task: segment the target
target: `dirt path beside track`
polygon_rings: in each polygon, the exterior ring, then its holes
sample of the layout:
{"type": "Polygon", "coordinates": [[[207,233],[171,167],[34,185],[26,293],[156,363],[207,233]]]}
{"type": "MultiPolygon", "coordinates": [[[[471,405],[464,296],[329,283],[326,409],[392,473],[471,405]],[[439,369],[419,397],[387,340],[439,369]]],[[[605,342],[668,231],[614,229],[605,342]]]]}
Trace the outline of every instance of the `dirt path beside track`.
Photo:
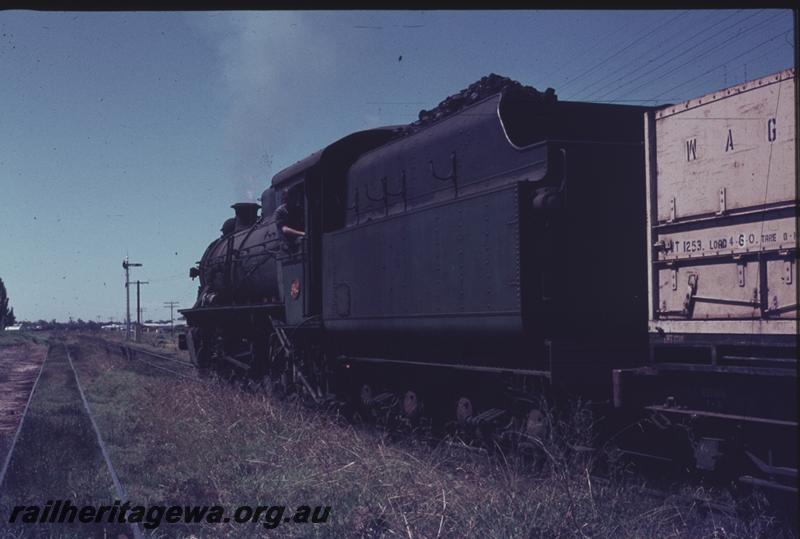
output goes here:
{"type": "Polygon", "coordinates": [[[47,353],[47,346],[26,340],[15,340],[8,342],[0,341],[0,459],[5,457],[5,452],[19,425],[26,403],[47,353]]]}

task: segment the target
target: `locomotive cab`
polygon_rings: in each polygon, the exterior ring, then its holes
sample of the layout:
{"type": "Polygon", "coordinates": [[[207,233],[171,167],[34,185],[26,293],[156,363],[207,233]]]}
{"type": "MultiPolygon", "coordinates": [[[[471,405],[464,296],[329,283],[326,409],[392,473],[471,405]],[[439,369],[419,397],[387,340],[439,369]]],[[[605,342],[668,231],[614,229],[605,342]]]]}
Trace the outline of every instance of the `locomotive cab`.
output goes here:
{"type": "Polygon", "coordinates": [[[276,174],[272,181],[272,188],[277,193],[287,191],[288,226],[306,233],[301,240],[288,240],[278,255],[280,290],[285,308],[285,321],[287,325],[307,324],[311,318],[319,318],[322,314],[323,292],[322,260],[323,250],[323,232],[342,226],[345,213],[345,198],[344,193],[346,172],[355,160],[364,153],[387,142],[398,135],[397,128],[389,127],[358,132],[347,136],[276,174]]]}
{"type": "Polygon", "coordinates": [[[285,226],[295,231],[306,232],[306,209],[304,177],[300,177],[276,190],[277,196],[286,198],[280,201],[277,211],[285,212],[285,219],[278,219],[276,214],[276,232],[280,242],[280,248],[276,257],[277,267],[279,300],[285,305],[285,315],[288,323],[298,323],[309,315],[312,307],[309,303],[310,296],[306,289],[307,280],[304,275],[309,265],[306,237],[313,236],[298,237],[290,233],[286,233],[281,229],[285,226]]]}

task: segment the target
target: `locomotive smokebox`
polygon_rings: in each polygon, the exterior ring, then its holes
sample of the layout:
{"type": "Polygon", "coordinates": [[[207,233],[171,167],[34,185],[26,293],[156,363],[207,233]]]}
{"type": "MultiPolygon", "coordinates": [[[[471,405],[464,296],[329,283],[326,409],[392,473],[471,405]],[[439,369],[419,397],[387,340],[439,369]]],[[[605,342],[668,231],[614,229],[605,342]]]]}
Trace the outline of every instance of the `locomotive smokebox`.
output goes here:
{"type": "Polygon", "coordinates": [[[250,202],[242,202],[231,205],[235,212],[235,232],[251,227],[255,222],[257,218],[257,213],[260,206],[259,204],[250,202]]]}

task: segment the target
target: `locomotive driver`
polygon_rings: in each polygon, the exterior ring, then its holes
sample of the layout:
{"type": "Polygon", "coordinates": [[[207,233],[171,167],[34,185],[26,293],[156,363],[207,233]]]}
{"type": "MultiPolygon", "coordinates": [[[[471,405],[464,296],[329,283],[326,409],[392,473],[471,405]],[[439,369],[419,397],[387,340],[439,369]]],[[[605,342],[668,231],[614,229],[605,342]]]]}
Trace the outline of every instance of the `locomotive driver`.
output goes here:
{"type": "Polygon", "coordinates": [[[281,192],[281,203],[275,211],[274,214],[276,228],[281,238],[285,241],[289,241],[295,238],[301,238],[305,237],[304,231],[291,228],[288,224],[290,221],[290,212],[288,204],[288,190],[284,188],[281,192]]]}

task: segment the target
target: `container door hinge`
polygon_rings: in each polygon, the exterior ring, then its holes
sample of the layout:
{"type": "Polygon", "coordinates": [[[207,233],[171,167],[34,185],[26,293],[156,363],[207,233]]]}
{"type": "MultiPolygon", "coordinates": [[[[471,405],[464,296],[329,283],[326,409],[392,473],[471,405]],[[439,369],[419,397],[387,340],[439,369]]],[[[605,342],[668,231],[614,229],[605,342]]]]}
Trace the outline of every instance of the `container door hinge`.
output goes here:
{"type": "Polygon", "coordinates": [[[791,260],[784,260],[784,283],[788,285],[792,284],[792,277],[793,269],[792,267],[793,265],[791,260]]]}
{"type": "Polygon", "coordinates": [[[738,283],[739,287],[745,287],[745,270],[746,266],[744,262],[739,261],[737,264],[737,269],[738,283]]]}
{"type": "Polygon", "coordinates": [[[719,210],[717,211],[717,215],[723,215],[726,211],[726,188],[724,187],[719,189],[719,210]]]}
{"type": "Polygon", "coordinates": [[[668,222],[673,222],[676,218],[676,199],[671,197],[670,202],[670,216],[668,220],[668,222]]]}

